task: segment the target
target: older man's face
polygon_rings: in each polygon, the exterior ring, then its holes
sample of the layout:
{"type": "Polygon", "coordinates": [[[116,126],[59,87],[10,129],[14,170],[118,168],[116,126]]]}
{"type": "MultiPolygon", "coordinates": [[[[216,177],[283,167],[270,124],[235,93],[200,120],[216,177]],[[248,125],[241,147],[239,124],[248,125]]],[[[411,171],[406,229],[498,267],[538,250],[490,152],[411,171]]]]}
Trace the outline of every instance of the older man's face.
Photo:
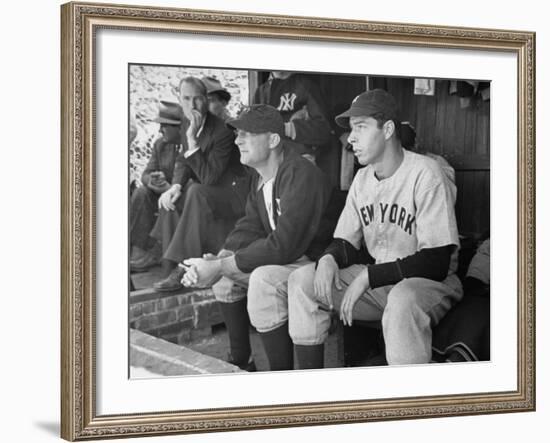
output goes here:
{"type": "Polygon", "coordinates": [[[191,113],[193,110],[197,111],[202,115],[206,114],[208,107],[208,99],[197,86],[191,83],[183,82],[180,87],[179,96],[179,100],[184,114],[189,120],[191,117],[191,113]]]}
{"type": "Polygon", "coordinates": [[[242,130],[236,130],[236,136],[235,143],[238,147],[240,152],[240,159],[241,163],[254,168],[262,167],[267,163],[270,153],[270,133],[253,133],[242,130]]]}

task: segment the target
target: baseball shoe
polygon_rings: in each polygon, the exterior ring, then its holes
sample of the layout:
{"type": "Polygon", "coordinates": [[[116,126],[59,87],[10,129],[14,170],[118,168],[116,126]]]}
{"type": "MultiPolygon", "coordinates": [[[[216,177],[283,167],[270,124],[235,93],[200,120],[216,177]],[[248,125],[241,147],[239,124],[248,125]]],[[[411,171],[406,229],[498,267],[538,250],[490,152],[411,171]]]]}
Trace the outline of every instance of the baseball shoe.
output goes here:
{"type": "Polygon", "coordinates": [[[153,288],[158,291],[164,292],[173,291],[183,288],[181,281],[186,270],[178,266],[176,266],[169,275],[165,278],[153,284],[153,288]]]}

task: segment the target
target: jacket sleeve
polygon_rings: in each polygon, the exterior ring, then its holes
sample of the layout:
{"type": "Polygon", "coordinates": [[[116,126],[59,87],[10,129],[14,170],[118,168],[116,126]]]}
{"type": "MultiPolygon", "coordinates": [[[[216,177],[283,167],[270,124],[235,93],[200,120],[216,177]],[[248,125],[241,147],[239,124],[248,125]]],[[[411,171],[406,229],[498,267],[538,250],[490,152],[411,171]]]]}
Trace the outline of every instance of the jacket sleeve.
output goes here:
{"type": "Polygon", "coordinates": [[[330,140],[330,135],[331,129],[325,113],[325,107],[319,89],[315,84],[303,78],[299,85],[300,93],[305,95],[307,99],[307,105],[308,119],[297,119],[293,120],[294,125],[296,132],[296,136],[294,141],[308,145],[318,146],[327,144],[330,140]]]}
{"type": "Polygon", "coordinates": [[[162,139],[158,138],[155,142],[153,146],[152,152],[148,162],[142,174],[141,181],[146,187],[149,183],[150,179],[150,173],[156,171],[160,170],[159,151],[162,146],[162,139]]]}
{"type": "Polygon", "coordinates": [[[292,263],[304,254],[315,236],[320,224],[322,216],[328,200],[330,189],[321,172],[314,166],[310,164],[300,167],[298,162],[288,165],[280,174],[277,181],[279,182],[280,212],[276,224],[276,228],[265,237],[257,239],[244,248],[237,251],[235,255],[236,263],[239,269],[244,272],[250,272],[258,266],[270,264],[276,264],[280,265],[292,263]]]}
{"type": "Polygon", "coordinates": [[[212,135],[208,146],[204,149],[201,148],[187,158],[183,154],[177,157],[174,175],[174,181],[183,185],[187,180],[193,176],[202,184],[211,185],[217,184],[227,168],[232,155],[235,148],[234,143],[234,135],[230,129],[223,127],[218,127],[212,135]]]}
{"type": "Polygon", "coordinates": [[[257,203],[257,193],[251,190],[248,196],[245,211],[245,215],[237,221],[235,227],[228,236],[224,244],[223,249],[234,251],[236,251],[246,247],[256,240],[266,236],[258,210],[257,203]]]}

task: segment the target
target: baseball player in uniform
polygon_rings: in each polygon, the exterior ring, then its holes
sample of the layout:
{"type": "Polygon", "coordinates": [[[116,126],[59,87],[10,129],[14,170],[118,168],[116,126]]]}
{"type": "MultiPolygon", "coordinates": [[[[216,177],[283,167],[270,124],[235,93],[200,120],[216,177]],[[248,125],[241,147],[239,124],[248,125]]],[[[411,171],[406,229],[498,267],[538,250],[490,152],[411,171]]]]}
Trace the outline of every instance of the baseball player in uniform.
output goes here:
{"type": "Polygon", "coordinates": [[[299,368],[323,368],[323,344],[327,337],[330,324],[330,310],[336,309],[345,325],[351,325],[354,319],[372,321],[381,320],[386,349],[386,358],[389,364],[407,364],[426,363],[431,360],[432,328],[462,296],[461,283],[456,275],[459,241],[454,209],[456,190],[433,159],[402,149],[399,136],[398,107],[393,96],[380,88],[358,95],[347,111],[336,117],[337,124],[351,129],[349,141],[360,164],[366,167],[360,169],[354,179],[335,231],[333,241],[316,264],[307,265],[293,272],[288,280],[289,318],[289,332],[294,343],[299,368]],[[359,249],[365,246],[374,263],[361,265],[359,249]]]}

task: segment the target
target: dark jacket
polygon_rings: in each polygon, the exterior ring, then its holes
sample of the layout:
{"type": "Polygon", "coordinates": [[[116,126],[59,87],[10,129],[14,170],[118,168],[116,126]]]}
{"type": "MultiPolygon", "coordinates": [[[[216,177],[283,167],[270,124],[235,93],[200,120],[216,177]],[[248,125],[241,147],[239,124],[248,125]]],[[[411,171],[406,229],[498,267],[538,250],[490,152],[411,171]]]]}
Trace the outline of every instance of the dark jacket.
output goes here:
{"type": "Polygon", "coordinates": [[[240,153],[234,142],[234,134],[221,119],[208,112],[205,122],[197,141],[199,150],[186,159],[184,155],[188,146],[185,132],[189,124],[188,120],[184,120],[182,127],[182,141],[183,149],[181,154],[176,158],[172,184],[179,184],[183,187],[190,178],[202,184],[208,185],[235,186],[235,182],[248,175],[247,168],[240,163],[240,153]]]}
{"type": "Polygon", "coordinates": [[[142,183],[146,186],[149,184],[150,178],[150,173],[156,171],[162,171],[164,174],[168,182],[172,181],[175,162],[178,155],[179,144],[167,143],[160,138],[155,141],[150,158],[142,174],[141,179],[142,183]]]}
{"type": "Polygon", "coordinates": [[[297,119],[293,120],[296,131],[296,137],[293,141],[309,146],[319,146],[327,144],[330,140],[330,133],[331,129],[327,119],[325,107],[318,86],[309,79],[299,74],[294,74],[286,79],[271,78],[265,83],[259,86],[255,93],[253,101],[254,104],[268,104],[278,109],[285,123],[289,121],[292,115],[307,106],[308,119],[297,119]]]}
{"type": "Polygon", "coordinates": [[[315,261],[330,242],[341,209],[333,204],[333,192],[325,174],[313,164],[287,147],[284,152],[284,159],[276,174],[273,187],[273,208],[277,208],[274,215],[276,230],[271,229],[262,190],[259,186],[259,176],[255,177],[247,200],[245,216],[238,221],[234,229],[227,238],[223,249],[234,250],[237,267],[244,272],[250,272],[257,267],[270,264],[282,265],[292,263],[304,254],[315,261]]]}

